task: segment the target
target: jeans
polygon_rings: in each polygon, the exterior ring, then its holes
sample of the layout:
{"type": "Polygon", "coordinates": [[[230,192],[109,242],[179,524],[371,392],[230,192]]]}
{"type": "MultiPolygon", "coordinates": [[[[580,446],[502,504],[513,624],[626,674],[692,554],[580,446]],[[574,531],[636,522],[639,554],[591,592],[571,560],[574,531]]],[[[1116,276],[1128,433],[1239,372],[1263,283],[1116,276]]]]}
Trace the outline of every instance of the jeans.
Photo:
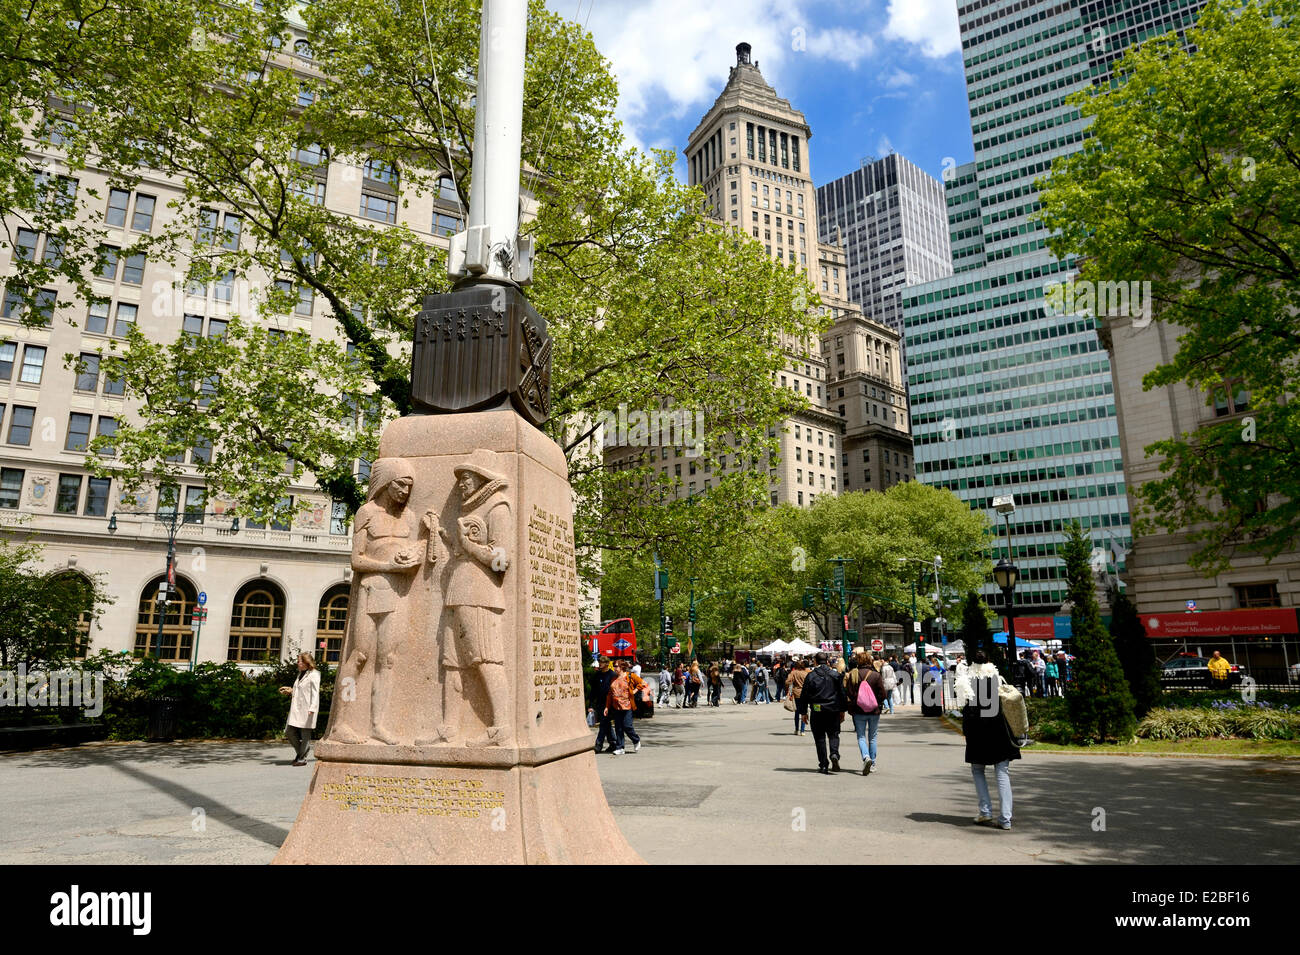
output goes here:
{"type": "Polygon", "coordinates": [[[806,731],[808,723],[807,706],[796,699],[794,718],[796,732],[806,731]]]}
{"type": "Polygon", "coordinates": [[[766,683],[759,683],[754,685],[754,694],[751,702],[756,703],[760,702],[759,697],[762,697],[762,702],[770,703],[771,700],[768,694],[766,683]]]}
{"type": "Polygon", "coordinates": [[[877,754],[877,736],[880,714],[870,714],[852,713],[852,717],[862,759],[865,763],[869,760],[874,764],[877,754]]]}
{"type": "Polygon", "coordinates": [[[615,738],[615,732],[612,720],[612,716],[599,716],[598,729],[598,733],[595,744],[595,751],[598,753],[602,752],[606,744],[613,745],[615,738]]]}
{"type": "Polygon", "coordinates": [[[296,761],[304,761],[308,754],[313,732],[311,728],[301,728],[290,725],[286,727],[286,734],[289,741],[294,748],[296,761]]]}
{"type": "MultiPolygon", "coordinates": [[[[1005,760],[994,765],[999,798],[999,823],[1008,825],[1011,821],[1012,803],[1012,793],[1009,772],[1009,761],[1005,760]]],[[[986,764],[970,764],[979,804],[980,815],[992,816],[991,800],[986,777],[986,764]]]]}
{"type": "Polygon", "coordinates": [[[828,768],[827,747],[829,741],[829,758],[839,762],[840,713],[822,710],[809,713],[817,754],[819,768],[828,768]]]}
{"type": "Polygon", "coordinates": [[[748,683],[741,683],[736,688],[736,703],[739,704],[746,702],[748,694],[748,683]]]}
{"type": "Polygon", "coordinates": [[[892,697],[893,691],[882,694],[880,701],[881,709],[881,713],[892,713],[893,709],[893,699],[892,697]]]}
{"type": "Polygon", "coordinates": [[[616,749],[620,750],[624,749],[624,737],[630,738],[634,744],[639,744],[640,740],[639,734],[634,730],[634,710],[620,710],[612,712],[611,716],[613,720],[617,735],[616,749]]]}
{"type": "Polygon", "coordinates": [[[720,683],[710,687],[709,703],[715,707],[719,706],[722,692],[722,687],[720,683]]]}

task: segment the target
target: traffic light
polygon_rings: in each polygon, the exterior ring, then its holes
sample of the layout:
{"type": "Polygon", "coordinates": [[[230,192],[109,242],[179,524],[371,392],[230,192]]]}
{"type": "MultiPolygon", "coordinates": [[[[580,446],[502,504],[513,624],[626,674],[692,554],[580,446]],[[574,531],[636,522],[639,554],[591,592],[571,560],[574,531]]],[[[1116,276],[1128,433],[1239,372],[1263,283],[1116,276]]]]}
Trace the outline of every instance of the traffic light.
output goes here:
{"type": "Polygon", "coordinates": [[[666,615],[665,618],[664,631],[666,635],[671,635],[673,632],[672,617],[666,615]]]}
{"type": "Polygon", "coordinates": [[[802,603],[803,609],[811,611],[814,606],[814,599],[812,594],[806,591],[804,592],[802,599],[802,603]]]}
{"type": "Polygon", "coordinates": [[[753,614],[755,609],[755,603],[753,599],[747,596],[745,599],[745,610],[747,614],[753,614]]]}
{"type": "Polygon", "coordinates": [[[697,621],[697,614],[694,605],[691,605],[688,612],[688,619],[691,624],[695,624],[697,621]]]}
{"type": "Polygon", "coordinates": [[[828,604],[830,600],[830,590],[829,585],[824,583],[821,587],[822,600],[828,604]]]}

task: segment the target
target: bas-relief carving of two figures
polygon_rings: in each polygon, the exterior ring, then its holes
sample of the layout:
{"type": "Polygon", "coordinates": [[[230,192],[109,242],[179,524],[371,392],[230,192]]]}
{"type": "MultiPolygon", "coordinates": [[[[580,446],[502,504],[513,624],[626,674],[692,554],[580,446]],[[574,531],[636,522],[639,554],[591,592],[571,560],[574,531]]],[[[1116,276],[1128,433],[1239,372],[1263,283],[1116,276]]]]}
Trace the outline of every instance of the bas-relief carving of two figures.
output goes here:
{"type": "MultiPolygon", "coordinates": [[[[503,579],[510,563],[508,549],[514,538],[508,487],[493,452],[480,449],[454,468],[460,501],[455,533],[449,533],[432,510],[418,518],[406,508],[414,482],[414,471],[404,458],[381,458],[372,467],[368,500],[356,513],[352,566],[358,577],[356,606],[350,616],[349,652],[339,671],[340,681],[355,680],[356,698],[346,702],[329,740],[346,743],[381,742],[394,745],[401,740],[386,721],[394,668],[401,665],[398,652],[408,625],[409,595],[414,574],[421,568],[431,576],[450,560],[452,566],[442,605],[450,612],[450,629],[439,635],[442,695],[436,735],[416,740],[417,745],[458,743],[465,678],[474,677],[481,683],[489,724],[484,735],[466,741],[466,745],[499,745],[510,741],[509,695],[502,628],[505,606],[503,579]],[[371,690],[368,699],[361,684],[368,672],[371,690]]],[[[438,630],[442,607],[432,606],[426,630],[438,630]]]]}

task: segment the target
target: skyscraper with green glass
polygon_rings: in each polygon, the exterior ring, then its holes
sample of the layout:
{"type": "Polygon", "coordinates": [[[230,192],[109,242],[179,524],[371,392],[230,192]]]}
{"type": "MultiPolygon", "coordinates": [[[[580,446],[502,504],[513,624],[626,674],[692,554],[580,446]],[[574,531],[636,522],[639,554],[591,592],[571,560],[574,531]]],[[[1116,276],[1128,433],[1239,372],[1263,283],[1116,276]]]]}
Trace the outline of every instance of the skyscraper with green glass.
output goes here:
{"type": "MultiPolygon", "coordinates": [[[[1016,607],[1050,613],[1065,597],[1063,566],[1057,555],[1063,523],[1078,519],[1101,550],[1122,554],[1130,545],[1130,524],[1109,363],[1089,314],[1050,314],[1044,306],[1044,286],[1074,277],[1074,260],[1058,261],[1046,248],[1047,230],[1032,217],[1040,207],[1036,185],[1055,159],[1082,147],[1086,124],[1065,101],[1073,92],[1111,83],[1113,64],[1132,43],[1192,25],[1204,1],[973,0],[958,7],[975,161],[944,171],[954,275],[907,289],[904,301],[904,331],[918,481],[949,488],[976,507],[992,511],[993,497],[1013,495],[1017,509],[1011,518],[1012,556],[1020,571],[1016,607]]],[[[999,556],[1006,553],[1005,525],[998,517],[999,556]]]]}

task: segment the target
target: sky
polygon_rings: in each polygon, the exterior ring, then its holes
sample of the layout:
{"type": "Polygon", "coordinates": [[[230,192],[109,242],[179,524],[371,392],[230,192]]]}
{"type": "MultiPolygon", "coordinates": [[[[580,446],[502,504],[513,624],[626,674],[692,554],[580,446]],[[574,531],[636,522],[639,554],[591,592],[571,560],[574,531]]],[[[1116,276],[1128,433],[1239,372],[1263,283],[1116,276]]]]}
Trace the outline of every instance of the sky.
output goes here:
{"type": "MultiPolygon", "coordinates": [[[[587,27],[620,82],[619,114],[631,145],[683,149],[688,136],[725,85],[738,42],[750,42],[753,57],[770,86],[804,113],[811,128],[811,170],[815,185],[821,185],[857,168],[865,158],[898,152],[939,179],[945,166],[967,162],[973,155],[956,13],[957,0],[546,0],[548,8],[587,27]]],[[[685,167],[679,156],[678,175],[685,180],[685,167]]]]}

